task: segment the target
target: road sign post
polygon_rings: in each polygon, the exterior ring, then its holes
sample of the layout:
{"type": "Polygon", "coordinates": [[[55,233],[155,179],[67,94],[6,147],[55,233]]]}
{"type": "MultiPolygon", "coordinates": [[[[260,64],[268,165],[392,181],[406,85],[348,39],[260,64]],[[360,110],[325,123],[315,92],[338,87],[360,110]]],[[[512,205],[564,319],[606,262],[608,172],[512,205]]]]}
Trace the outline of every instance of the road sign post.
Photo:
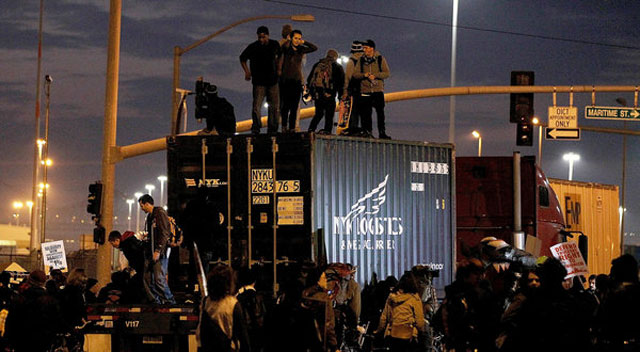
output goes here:
{"type": "Polygon", "coordinates": [[[586,106],[585,109],[585,118],[589,119],[612,120],[637,121],[640,121],[640,108],[634,107],[615,107],[593,106],[586,106]]]}

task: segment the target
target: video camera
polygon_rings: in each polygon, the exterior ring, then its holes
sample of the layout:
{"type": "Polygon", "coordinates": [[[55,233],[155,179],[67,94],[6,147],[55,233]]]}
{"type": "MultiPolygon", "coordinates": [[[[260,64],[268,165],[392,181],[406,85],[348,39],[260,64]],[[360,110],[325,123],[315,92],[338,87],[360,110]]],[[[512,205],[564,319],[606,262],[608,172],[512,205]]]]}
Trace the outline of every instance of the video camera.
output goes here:
{"type": "Polygon", "coordinates": [[[206,130],[211,131],[215,128],[219,135],[233,135],[236,131],[236,120],[233,106],[224,98],[218,96],[217,86],[205,81],[200,77],[196,82],[195,86],[196,95],[195,99],[196,105],[194,117],[200,122],[204,118],[207,122],[206,130]]]}

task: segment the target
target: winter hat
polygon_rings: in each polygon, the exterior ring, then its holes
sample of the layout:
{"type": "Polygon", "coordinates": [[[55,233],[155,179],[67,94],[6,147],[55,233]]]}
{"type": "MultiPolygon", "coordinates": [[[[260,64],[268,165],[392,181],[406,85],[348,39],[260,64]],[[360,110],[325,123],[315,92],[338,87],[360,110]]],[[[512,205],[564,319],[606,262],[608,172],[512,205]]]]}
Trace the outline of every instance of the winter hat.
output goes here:
{"type": "Polygon", "coordinates": [[[37,286],[43,287],[45,283],[46,279],[46,274],[41,270],[37,270],[33,271],[29,274],[28,279],[29,283],[30,283],[37,286]]]}
{"type": "Polygon", "coordinates": [[[376,46],[374,41],[370,39],[366,40],[366,41],[362,43],[362,46],[367,46],[375,49],[376,46]]]}
{"type": "Polygon", "coordinates": [[[330,49],[327,51],[326,58],[331,58],[332,60],[336,60],[339,56],[338,52],[334,49],[330,49]]]}
{"type": "Polygon", "coordinates": [[[355,40],[357,41],[353,41],[351,45],[351,53],[363,52],[361,51],[363,51],[362,44],[362,43],[363,42],[355,40]]]}

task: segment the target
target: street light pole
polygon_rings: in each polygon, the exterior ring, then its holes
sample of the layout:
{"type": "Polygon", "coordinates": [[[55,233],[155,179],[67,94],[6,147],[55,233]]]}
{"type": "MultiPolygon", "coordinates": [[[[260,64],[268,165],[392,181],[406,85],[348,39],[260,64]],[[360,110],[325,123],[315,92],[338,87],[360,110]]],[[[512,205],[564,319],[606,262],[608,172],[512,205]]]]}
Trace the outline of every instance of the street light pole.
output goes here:
{"type": "MultiPolygon", "coordinates": [[[[451,79],[450,83],[451,87],[454,87],[456,83],[456,57],[457,35],[458,7],[458,0],[453,0],[452,17],[452,32],[451,55],[451,79]]],[[[455,139],[455,95],[450,96],[449,133],[449,143],[454,143],[455,139]]]]}
{"type": "Polygon", "coordinates": [[[134,200],[132,199],[127,199],[126,202],[128,205],[128,218],[127,216],[128,221],[128,225],[127,229],[130,230],[131,230],[131,224],[132,210],[132,206],[134,202],[134,200]]]}
{"type": "MultiPolygon", "coordinates": [[[[141,211],[139,207],[136,207],[136,233],[140,232],[139,227],[140,213],[141,211]]],[[[136,202],[143,194],[144,193],[138,192],[137,191],[134,195],[136,202]]]]}
{"type": "Polygon", "coordinates": [[[482,138],[479,132],[475,130],[472,133],[473,137],[478,139],[478,157],[481,157],[482,151],[482,138]]]}
{"type": "Polygon", "coordinates": [[[538,117],[533,117],[532,121],[533,125],[537,125],[538,127],[538,165],[541,169],[542,167],[542,125],[538,117]]]}
{"type": "Polygon", "coordinates": [[[568,179],[570,182],[573,178],[573,172],[574,162],[580,160],[580,155],[571,152],[571,153],[564,154],[563,157],[564,160],[569,162],[569,168],[568,179]]]}
{"type": "Polygon", "coordinates": [[[43,182],[44,186],[42,196],[42,205],[41,212],[42,216],[41,223],[41,234],[40,243],[44,243],[46,236],[46,216],[47,210],[48,178],[48,165],[49,167],[48,159],[49,139],[48,141],[49,131],[50,100],[50,89],[52,81],[53,81],[50,75],[45,75],[45,82],[45,129],[43,151],[43,156],[42,160],[44,161],[43,168],[43,182]]]}
{"type": "Polygon", "coordinates": [[[177,46],[174,47],[173,67],[173,83],[171,95],[172,100],[171,133],[173,135],[177,134],[179,128],[177,120],[178,100],[176,94],[180,79],[180,64],[182,55],[232,28],[244,23],[264,19],[286,19],[301,22],[311,22],[315,21],[314,15],[306,14],[299,15],[267,15],[251,17],[243,19],[225,27],[207,36],[184,48],[177,46]]]}
{"type": "Polygon", "coordinates": [[[152,192],[155,188],[155,186],[151,184],[147,184],[146,183],[145,188],[148,192],[149,196],[152,196],[152,192]]]}
{"type": "Polygon", "coordinates": [[[165,205],[164,200],[164,182],[166,182],[168,178],[167,177],[167,176],[162,175],[157,178],[160,182],[161,186],[160,191],[160,206],[164,206],[165,205]]]}

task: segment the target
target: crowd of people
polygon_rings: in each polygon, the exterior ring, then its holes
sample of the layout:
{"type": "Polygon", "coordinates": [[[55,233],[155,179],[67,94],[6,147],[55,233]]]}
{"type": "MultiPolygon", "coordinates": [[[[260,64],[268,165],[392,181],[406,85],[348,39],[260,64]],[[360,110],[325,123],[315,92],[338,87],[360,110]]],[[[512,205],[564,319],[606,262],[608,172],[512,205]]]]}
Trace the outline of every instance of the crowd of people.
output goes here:
{"type": "MultiPolygon", "coordinates": [[[[196,334],[203,351],[330,351],[537,351],[640,351],[640,284],[638,276],[638,262],[631,255],[623,255],[613,260],[609,275],[567,277],[567,269],[555,258],[535,258],[508,245],[503,241],[488,237],[470,255],[458,263],[455,280],[445,288],[445,297],[438,299],[433,282],[439,271],[427,266],[417,266],[404,273],[398,281],[393,275],[379,282],[375,276],[361,289],[354,279],[356,269],[349,264],[335,263],[320,267],[314,264],[290,264],[282,275],[279,291],[275,297],[265,289],[257,268],[233,269],[225,265],[215,265],[207,272],[207,295],[199,300],[200,318],[196,334]]],[[[0,277],[0,351],[46,351],[63,343],[70,350],[81,350],[84,338],[82,328],[87,324],[86,305],[90,303],[123,304],[142,303],[167,304],[170,296],[163,289],[166,277],[152,289],[144,286],[154,284],[144,277],[164,273],[162,260],[166,246],[140,241],[131,234],[111,233],[109,241],[129,257],[132,269],[113,273],[112,282],[102,287],[81,269],[73,269],[66,275],[59,270],[52,270],[48,275],[36,269],[17,285],[9,285],[10,274],[3,272],[0,277]],[[139,246],[149,247],[141,258],[139,246]]],[[[155,210],[147,196],[140,201],[153,219],[155,210]]],[[[153,220],[147,220],[154,238],[163,237],[154,229],[153,220]]]]}
{"type": "Polygon", "coordinates": [[[372,138],[372,112],[375,108],[377,116],[378,138],[391,139],[386,132],[384,106],[384,82],[391,74],[386,59],[377,51],[375,42],[371,39],[364,41],[353,41],[351,48],[351,56],[347,63],[346,72],[337,62],[339,54],[335,49],[328,49],[325,56],[313,65],[305,82],[302,68],[305,56],[318,50],[317,46],[303,38],[301,31],[285,24],[282,31],[282,38],[279,42],[269,38],[269,29],[261,25],[257,30],[257,40],[246,47],[240,55],[240,61],[247,81],[251,81],[253,88],[252,119],[252,133],[259,134],[262,127],[261,118],[261,109],[265,98],[268,105],[267,133],[277,133],[280,127],[282,133],[293,132],[297,129],[299,104],[304,91],[308,91],[315,104],[315,114],[308,128],[309,132],[314,132],[324,117],[324,128],[317,133],[331,134],[333,130],[337,98],[350,102],[351,112],[346,134],[372,138]]]}

